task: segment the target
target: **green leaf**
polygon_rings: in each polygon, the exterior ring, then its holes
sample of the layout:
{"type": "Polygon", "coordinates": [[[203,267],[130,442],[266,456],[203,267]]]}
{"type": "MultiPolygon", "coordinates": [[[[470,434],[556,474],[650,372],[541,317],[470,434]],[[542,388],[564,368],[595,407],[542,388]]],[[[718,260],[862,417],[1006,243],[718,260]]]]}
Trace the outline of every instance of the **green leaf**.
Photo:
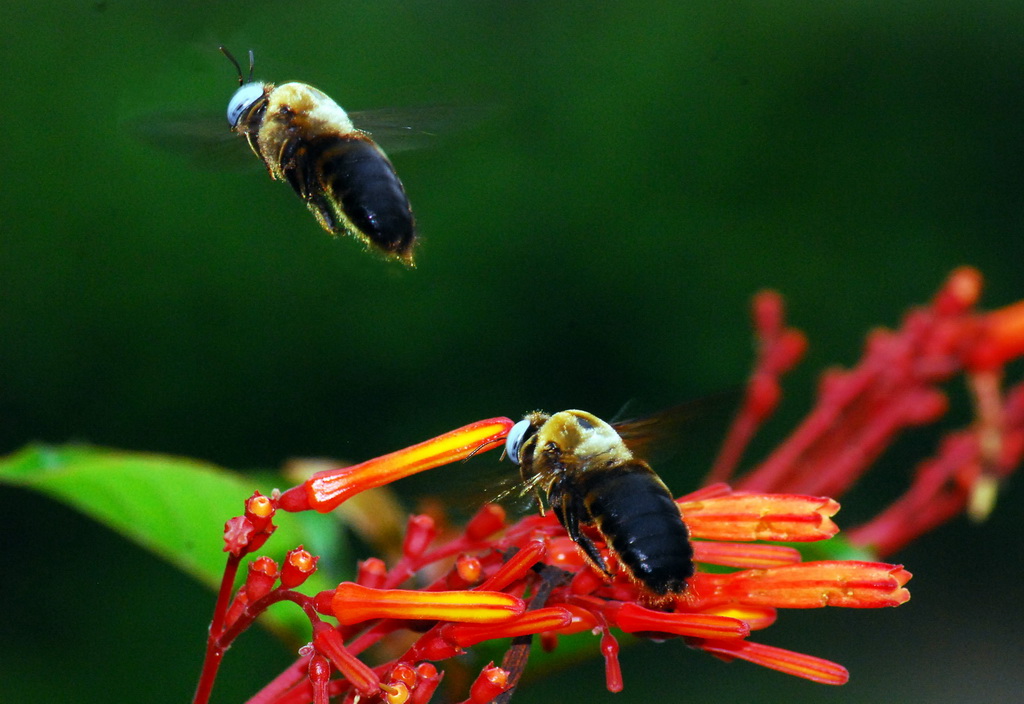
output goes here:
{"type": "Polygon", "coordinates": [[[789,543],[789,545],[800,550],[804,561],[837,560],[872,561],[878,561],[878,557],[870,548],[856,546],[850,543],[844,534],[840,533],[826,540],[807,543],[789,543]]]}
{"type": "MultiPolygon", "coordinates": [[[[113,450],[87,446],[56,446],[33,445],[0,460],[0,482],[35,490],[78,510],[152,552],[214,589],[218,587],[226,560],[222,537],[224,521],[243,512],[243,502],[258,488],[269,494],[268,487],[257,487],[255,481],[213,465],[185,458],[113,450]]],[[[315,550],[300,520],[276,520],[278,527],[263,553],[282,559],[284,552],[302,543],[315,550]]],[[[309,623],[298,609],[274,608],[261,620],[273,630],[291,635],[302,641],[308,639],[309,623]]],[[[303,588],[309,594],[332,587],[325,576],[316,572],[303,588]]]]}

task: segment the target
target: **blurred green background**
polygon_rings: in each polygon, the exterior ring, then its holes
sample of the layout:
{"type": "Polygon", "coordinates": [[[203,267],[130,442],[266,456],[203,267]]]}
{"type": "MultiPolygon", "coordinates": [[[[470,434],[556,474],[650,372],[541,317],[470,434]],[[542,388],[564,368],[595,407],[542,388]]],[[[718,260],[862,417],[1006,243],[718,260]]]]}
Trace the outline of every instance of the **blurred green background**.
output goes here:
{"type": "MultiPolygon", "coordinates": [[[[986,302],[994,306],[1023,297],[1024,153],[1024,2],[799,3],[735,2],[579,4],[555,2],[30,2],[11,0],[0,9],[4,183],[0,189],[0,452],[34,441],[78,441],[193,456],[238,469],[273,468],[293,456],[372,457],[483,417],[576,407],[610,417],[629,399],[649,410],[738,385],[751,359],[747,301],[762,286],[781,289],[813,346],[761,448],[769,448],[807,406],[816,371],[828,363],[852,363],[869,326],[895,323],[907,305],[925,300],[955,265],[974,264],[987,276],[986,302]],[[327,238],[287,186],[271,182],[261,169],[210,171],[139,140],[133,126],[183,111],[208,112],[219,130],[236,78],[216,45],[256,52],[257,78],[312,82],[350,109],[452,105],[486,107],[490,115],[426,149],[394,157],[423,233],[416,271],[366,256],[353,241],[327,238]]],[[[1012,485],[988,524],[954,523],[895,557],[915,573],[910,604],[894,611],[788,613],[759,640],[839,661],[851,669],[851,684],[829,689],[738,662],[728,666],[674,643],[636,647],[623,655],[624,694],[607,694],[599,658],[524,687],[516,701],[580,701],[867,702],[997,702],[1013,700],[1024,684],[1019,485],[1012,485]]],[[[2,701],[187,701],[194,687],[213,598],[204,589],[101,527],[42,497],[8,488],[3,498],[0,658],[2,701]]],[[[228,654],[215,702],[242,701],[293,657],[265,633],[252,632],[228,654]]],[[[892,485],[844,503],[846,525],[880,507],[937,437],[920,432],[884,460],[892,485]]],[[[705,468],[683,464],[663,472],[679,491],[696,482],[705,468]]],[[[969,422],[962,404],[950,423],[969,422]]]]}

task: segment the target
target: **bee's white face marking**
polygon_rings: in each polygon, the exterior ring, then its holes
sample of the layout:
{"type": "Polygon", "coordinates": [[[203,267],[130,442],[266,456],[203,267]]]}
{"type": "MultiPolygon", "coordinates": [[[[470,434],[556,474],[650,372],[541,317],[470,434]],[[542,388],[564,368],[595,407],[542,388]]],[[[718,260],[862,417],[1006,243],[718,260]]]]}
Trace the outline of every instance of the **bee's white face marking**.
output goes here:
{"type": "Polygon", "coordinates": [[[510,460],[518,465],[520,462],[520,452],[526,433],[531,425],[529,420],[523,419],[518,422],[509,430],[506,441],[506,452],[510,460]]]}
{"type": "Polygon", "coordinates": [[[236,126],[242,114],[257,100],[263,96],[264,92],[264,88],[263,84],[256,82],[250,82],[244,84],[238,88],[229,101],[227,109],[227,120],[231,126],[236,126]]]}

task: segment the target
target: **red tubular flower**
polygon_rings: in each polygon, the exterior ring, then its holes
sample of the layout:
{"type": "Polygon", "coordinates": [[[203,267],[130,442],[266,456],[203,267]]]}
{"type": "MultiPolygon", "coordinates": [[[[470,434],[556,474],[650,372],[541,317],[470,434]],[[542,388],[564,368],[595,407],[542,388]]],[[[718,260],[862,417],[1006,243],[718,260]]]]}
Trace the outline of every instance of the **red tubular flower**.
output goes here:
{"type": "Polygon", "coordinates": [[[560,607],[547,607],[526,612],[517,618],[492,625],[480,625],[454,624],[447,629],[444,637],[452,643],[460,647],[465,648],[487,640],[494,640],[563,629],[572,623],[572,615],[567,609],[560,607]]]}
{"type": "Polygon", "coordinates": [[[910,599],[909,592],[904,587],[911,575],[900,566],[869,562],[849,561],[823,561],[782,566],[759,570],[748,570],[724,575],[700,574],[693,585],[698,599],[715,600],[722,598],[746,605],[765,606],[777,608],[815,608],[829,606],[856,608],[872,608],[901,605],[910,599]]]}
{"type": "Polygon", "coordinates": [[[624,685],[620,664],[618,659],[619,649],[619,644],[609,631],[605,630],[603,631],[600,643],[600,651],[605,661],[606,681],[606,688],[611,692],[622,692],[624,685]]]}
{"type": "Polygon", "coordinates": [[[839,685],[845,684],[849,678],[849,672],[843,667],[835,663],[815,657],[745,640],[716,641],[706,640],[692,644],[727,661],[737,658],[822,684],[839,685]]]}
{"type": "Polygon", "coordinates": [[[733,567],[750,568],[769,567],[799,562],[801,558],[800,552],[793,547],[777,545],[721,543],[702,541],[695,541],[693,545],[695,561],[733,567]]]}
{"type": "Polygon", "coordinates": [[[253,601],[261,598],[271,591],[278,577],[278,564],[269,557],[264,556],[256,559],[249,564],[247,578],[244,587],[248,600],[253,601]]]}
{"type": "Polygon", "coordinates": [[[292,589],[302,584],[315,572],[319,556],[314,556],[300,546],[287,554],[281,572],[281,586],[286,589],[292,589]]]}
{"type": "Polygon", "coordinates": [[[468,702],[475,704],[487,704],[493,700],[508,688],[509,672],[496,666],[492,662],[483,669],[471,687],[468,702]]]}
{"type": "Polygon", "coordinates": [[[379,588],[383,587],[387,579],[387,569],[384,561],[378,558],[370,558],[358,564],[356,583],[371,588],[379,588]]]}
{"type": "Polygon", "coordinates": [[[426,515],[413,515],[409,519],[402,550],[407,557],[420,557],[437,535],[438,531],[432,518],[426,515]]]}
{"type": "Polygon", "coordinates": [[[493,535],[505,527],[506,512],[500,505],[489,503],[483,506],[471,519],[467,524],[465,531],[467,538],[472,541],[483,540],[493,535]]]}
{"type": "Polygon", "coordinates": [[[328,688],[331,671],[329,662],[327,658],[320,654],[314,654],[310,659],[308,669],[308,679],[312,687],[314,704],[326,704],[328,701],[328,688]]]}
{"type": "Polygon", "coordinates": [[[415,689],[412,690],[410,704],[427,704],[432,697],[443,677],[443,673],[439,671],[433,664],[427,662],[419,664],[416,668],[417,681],[415,689]]]}
{"type": "Polygon", "coordinates": [[[712,639],[717,638],[743,638],[749,635],[750,631],[748,624],[739,619],[711,614],[697,613],[668,613],[648,609],[634,603],[625,603],[614,615],[614,623],[624,631],[630,633],[646,632],[669,633],[677,635],[712,639]]]}
{"type": "Polygon", "coordinates": [[[338,631],[323,622],[314,624],[313,644],[317,651],[328,659],[336,669],[342,673],[355,689],[366,695],[375,694],[379,689],[380,681],[378,676],[367,666],[346,648],[338,631]]]}
{"type": "Polygon", "coordinates": [[[256,491],[246,502],[245,509],[245,517],[249,519],[256,531],[264,531],[269,525],[273,517],[276,510],[276,506],[272,500],[256,491]]]}
{"type": "Polygon", "coordinates": [[[456,572],[458,576],[465,585],[470,585],[474,584],[479,580],[483,570],[483,567],[479,558],[461,553],[456,559],[456,572]]]}

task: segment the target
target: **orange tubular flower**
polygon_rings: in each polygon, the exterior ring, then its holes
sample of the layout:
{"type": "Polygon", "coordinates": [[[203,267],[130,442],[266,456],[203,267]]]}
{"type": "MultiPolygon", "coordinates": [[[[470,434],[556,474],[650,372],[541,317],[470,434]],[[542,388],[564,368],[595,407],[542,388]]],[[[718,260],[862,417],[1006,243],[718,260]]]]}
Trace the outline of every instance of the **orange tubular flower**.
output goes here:
{"type": "Polygon", "coordinates": [[[502,592],[490,591],[447,591],[382,590],[369,588],[353,583],[342,583],[336,588],[332,601],[333,613],[340,623],[347,625],[380,618],[392,618],[418,620],[439,620],[469,623],[496,623],[512,619],[524,613],[525,605],[521,599],[502,592]]]}
{"type": "Polygon", "coordinates": [[[331,511],[351,496],[367,489],[377,487],[426,470],[466,459],[480,451],[498,447],[514,422],[507,418],[499,417],[474,423],[402,450],[352,466],[318,472],[301,486],[293,488],[281,496],[280,507],[290,511],[313,509],[319,512],[331,511]]]}
{"type": "Polygon", "coordinates": [[[690,500],[686,496],[678,501],[692,537],[719,540],[762,540],[796,542],[821,540],[837,533],[839,529],[830,519],[839,509],[839,504],[831,499],[811,496],[731,493],[729,495],[701,500],[690,500]]]}
{"type": "Polygon", "coordinates": [[[727,661],[737,658],[766,667],[822,684],[837,685],[845,684],[849,679],[849,672],[843,667],[835,663],[815,657],[745,640],[719,641],[706,640],[696,645],[702,649],[727,661]]]}
{"type": "Polygon", "coordinates": [[[567,609],[560,607],[546,607],[527,612],[517,618],[492,626],[483,626],[455,624],[446,632],[446,638],[461,647],[467,647],[483,641],[527,635],[549,631],[557,631],[570,625],[573,616],[567,609]]]}
{"type": "Polygon", "coordinates": [[[699,599],[710,600],[722,598],[742,604],[780,608],[815,608],[829,606],[853,608],[873,608],[899,605],[909,600],[910,594],[904,587],[911,575],[900,566],[858,561],[821,561],[782,566],[758,570],[750,570],[724,575],[700,574],[693,585],[699,599]]]}

